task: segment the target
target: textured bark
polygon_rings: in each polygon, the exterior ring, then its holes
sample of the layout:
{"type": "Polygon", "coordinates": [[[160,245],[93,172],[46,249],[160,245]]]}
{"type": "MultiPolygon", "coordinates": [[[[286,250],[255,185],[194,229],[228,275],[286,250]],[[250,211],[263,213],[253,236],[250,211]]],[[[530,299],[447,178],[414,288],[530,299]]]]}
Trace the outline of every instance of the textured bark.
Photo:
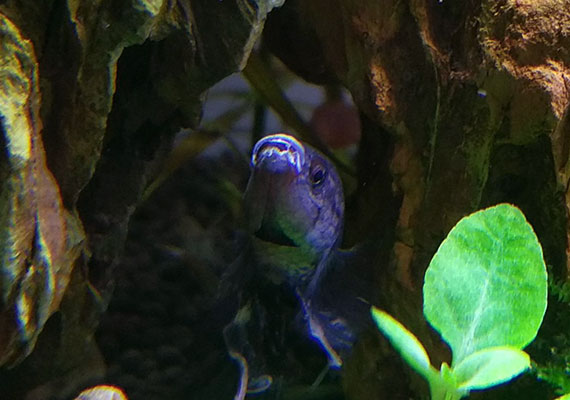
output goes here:
{"type": "MultiPolygon", "coordinates": [[[[291,1],[284,6],[311,39],[319,42],[323,55],[316,61],[313,52],[304,57],[298,55],[311,49],[298,46],[293,50],[280,44],[279,37],[295,37],[295,33],[269,30],[275,53],[297,71],[312,70],[310,65],[299,66],[299,58],[314,63],[312,71],[327,71],[321,75],[305,74],[305,78],[321,81],[331,73],[349,89],[360,110],[385,131],[393,149],[388,162],[396,193],[402,197],[391,263],[383,262],[385,307],[421,337],[435,356],[435,365],[447,356],[436,337],[421,326],[421,290],[425,269],[440,242],[459,219],[477,209],[500,202],[512,202],[521,208],[535,229],[543,246],[546,260],[555,279],[565,280],[567,276],[568,220],[568,85],[570,78],[570,3],[566,1],[432,1],[422,0],[367,2],[347,0],[291,1]]],[[[353,398],[395,398],[396,389],[391,393],[380,390],[373,379],[363,380],[368,375],[378,378],[381,373],[362,372],[362,355],[358,374],[349,373],[353,398]]],[[[359,211],[370,224],[371,210],[383,209],[373,189],[361,188],[360,196],[370,204],[359,211]]],[[[374,162],[383,150],[367,149],[362,155],[368,168],[376,168],[380,176],[383,162],[374,162]]],[[[281,10],[270,17],[269,24],[280,24],[281,10]]]]}
{"type": "Polygon", "coordinates": [[[201,113],[202,93],[225,76],[242,69],[269,11],[279,2],[261,1],[189,1],[135,0],[123,2],[64,0],[4,1],[0,6],[0,69],[2,76],[0,91],[1,145],[4,150],[0,156],[0,204],[1,212],[0,243],[2,296],[0,313],[0,396],[16,399],[36,388],[35,397],[42,398],[72,390],[78,381],[89,379],[101,372],[101,364],[93,345],[93,331],[110,295],[113,266],[121,252],[129,220],[156,165],[160,163],[175,133],[182,128],[195,126],[201,113]],[[39,386],[51,380],[51,387],[39,386]]]}

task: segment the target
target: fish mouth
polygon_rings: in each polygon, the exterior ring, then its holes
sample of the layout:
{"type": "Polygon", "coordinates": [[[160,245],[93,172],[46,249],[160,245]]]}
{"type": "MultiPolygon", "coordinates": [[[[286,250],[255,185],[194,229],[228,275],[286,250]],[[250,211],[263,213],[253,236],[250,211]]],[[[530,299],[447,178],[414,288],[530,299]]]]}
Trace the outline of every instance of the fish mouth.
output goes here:
{"type": "Polygon", "coordinates": [[[254,168],[258,166],[262,165],[271,172],[282,173],[289,171],[293,167],[297,175],[300,174],[304,166],[305,158],[305,149],[302,143],[290,135],[282,134],[273,134],[265,137],[258,141],[253,149],[251,163],[254,168]]]}

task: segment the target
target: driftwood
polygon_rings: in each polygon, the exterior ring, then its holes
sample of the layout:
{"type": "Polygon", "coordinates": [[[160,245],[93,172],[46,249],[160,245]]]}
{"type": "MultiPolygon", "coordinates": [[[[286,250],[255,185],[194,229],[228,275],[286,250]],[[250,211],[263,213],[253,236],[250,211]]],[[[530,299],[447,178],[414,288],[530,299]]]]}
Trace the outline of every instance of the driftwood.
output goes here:
{"type": "MultiPolygon", "coordinates": [[[[124,2],[46,0],[48,1],[3,2],[0,6],[0,50],[2,79],[0,85],[1,143],[3,150],[0,160],[1,187],[0,192],[1,215],[0,240],[2,298],[0,316],[0,382],[2,398],[17,398],[33,388],[57,378],[60,392],[78,380],[91,378],[101,372],[101,365],[93,345],[93,331],[109,299],[114,265],[122,249],[128,222],[148,181],[168,150],[174,134],[181,129],[195,126],[200,117],[203,92],[222,78],[242,69],[274,3],[269,1],[172,1],[136,0],[124,2]]],[[[38,399],[47,396],[39,389],[38,399]]]]}
{"type": "MultiPolygon", "coordinates": [[[[340,82],[349,89],[365,120],[356,206],[349,210],[348,232],[355,242],[377,229],[395,229],[384,225],[383,215],[394,211],[391,198],[380,189],[392,184],[396,198],[401,198],[392,261],[378,261],[383,277],[384,306],[427,342],[432,341],[430,351],[442,360],[449,356],[436,337],[422,326],[421,291],[425,269],[442,239],[460,218],[480,208],[501,202],[514,203],[522,209],[538,234],[553,280],[565,281],[568,273],[568,224],[569,140],[568,107],[570,96],[570,3],[566,1],[527,1],[523,0],[479,1],[420,0],[367,2],[347,0],[288,1],[283,8],[271,13],[265,34],[270,49],[298,74],[314,82],[340,82]]],[[[397,380],[388,372],[383,384],[375,365],[390,362],[367,350],[348,370],[346,383],[350,398],[405,398],[405,389],[397,389],[397,380]]],[[[555,324],[557,304],[552,301],[545,325],[555,324]]]]}
{"type": "MultiPolygon", "coordinates": [[[[0,167],[0,242],[2,299],[0,313],[0,383],[14,398],[57,377],[62,385],[96,375],[102,366],[93,347],[93,332],[111,293],[113,268],[121,251],[130,218],[178,130],[198,124],[204,91],[224,77],[243,68],[270,10],[280,2],[265,0],[133,0],[124,2],[36,0],[1,2],[0,7],[0,116],[2,121],[0,167]]],[[[520,206],[538,234],[553,280],[565,281],[568,273],[568,197],[570,138],[568,111],[570,72],[570,2],[566,0],[535,1],[525,0],[410,0],[404,1],[288,0],[284,7],[270,13],[264,37],[266,47],[306,80],[319,83],[341,83],[350,91],[363,117],[363,136],[358,168],[359,186],[347,212],[347,243],[354,243],[384,228],[396,232],[391,260],[377,260],[383,305],[423,339],[438,362],[448,356],[437,337],[426,327],[421,316],[421,286],[426,266],[442,239],[462,216],[490,204],[510,202],[520,206]]],[[[345,370],[348,398],[406,398],[414,379],[398,372],[400,366],[382,345],[366,343],[345,370]]],[[[558,305],[551,303],[545,324],[552,324],[558,305]]]]}

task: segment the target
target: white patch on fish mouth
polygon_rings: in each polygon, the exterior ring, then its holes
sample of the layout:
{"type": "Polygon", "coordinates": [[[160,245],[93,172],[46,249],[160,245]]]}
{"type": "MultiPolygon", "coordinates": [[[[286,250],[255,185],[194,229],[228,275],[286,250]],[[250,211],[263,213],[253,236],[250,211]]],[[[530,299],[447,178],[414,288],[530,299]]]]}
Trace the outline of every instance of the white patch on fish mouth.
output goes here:
{"type": "Polygon", "coordinates": [[[259,140],[254,147],[251,161],[253,166],[256,166],[260,159],[265,159],[282,160],[286,158],[288,163],[295,167],[297,174],[301,173],[305,159],[305,150],[303,144],[293,137],[286,134],[273,134],[265,137],[259,140]]]}

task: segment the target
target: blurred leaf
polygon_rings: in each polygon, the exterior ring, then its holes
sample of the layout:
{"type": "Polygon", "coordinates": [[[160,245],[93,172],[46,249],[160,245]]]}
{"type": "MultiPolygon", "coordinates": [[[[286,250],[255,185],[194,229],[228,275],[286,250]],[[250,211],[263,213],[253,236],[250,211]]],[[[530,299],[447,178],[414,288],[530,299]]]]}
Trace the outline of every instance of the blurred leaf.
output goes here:
{"type": "Polygon", "coordinates": [[[242,72],[244,76],[250,84],[269,106],[275,111],[285,124],[289,126],[300,135],[302,139],[320,148],[324,146],[322,142],[315,136],[291,103],[286,96],[278,82],[277,78],[267,63],[256,53],[252,53],[245,68],[242,72]]]}
{"type": "Polygon", "coordinates": [[[251,100],[239,105],[226,111],[211,121],[203,124],[203,130],[208,131],[215,131],[223,133],[229,132],[233,127],[253,106],[253,102],[251,100]]]}
{"type": "Polygon", "coordinates": [[[164,181],[187,162],[195,157],[214,142],[219,136],[217,133],[208,131],[192,131],[189,136],[185,138],[173,148],[162,169],[159,174],[146,189],[142,197],[142,201],[146,200],[164,181]]]}
{"type": "Polygon", "coordinates": [[[220,198],[226,206],[226,207],[231,213],[234,219],[238,217],[241,210],[242,194],[238,188],[236,187],[234,183],[227,179],[221,179],[215,183],[216,188],[217,187],[220,198]]]}
{"type": "Polygon", "coordinates": [[[228,89],[230,88],[222,90],[213,90],[208,93],[208,101],[214,99],[224,99],[226,98],[236,100],[241,100],[249,102],[253,102],[256,96],[249,88],[245,89],[228,89]]]}
{"type": "Polygon", "coordinates": [[[338,159],[327,147],[305,122],[296,109],[288,99],[280,86],[276,77],[266,61],[264,61],[257,53],[252,52],[246,66],[242,72],[244,76],[262,99],[271,107],[284,123],[297,133],[301,139],[314,146],[335,162],[339,168],[354,176],[354,171],[349,166],[338,159]]]}
{"type": "MultiPolygon", "coordinates": [[[[232,127],[250,110],[251,104],[247,102],[226,111],[211,121],[205,124],[203,129],[199,130],[193,131],[179,143],[175,146],[166,160],[160,173],[146,189],[143,195],[143,202],[170,176],[189,161],[195,157],[208,147],[225,133],[231,131],[232,127]]],[[[232,143],[229,143],[230,147],[234,149],[232,143]]]]}

